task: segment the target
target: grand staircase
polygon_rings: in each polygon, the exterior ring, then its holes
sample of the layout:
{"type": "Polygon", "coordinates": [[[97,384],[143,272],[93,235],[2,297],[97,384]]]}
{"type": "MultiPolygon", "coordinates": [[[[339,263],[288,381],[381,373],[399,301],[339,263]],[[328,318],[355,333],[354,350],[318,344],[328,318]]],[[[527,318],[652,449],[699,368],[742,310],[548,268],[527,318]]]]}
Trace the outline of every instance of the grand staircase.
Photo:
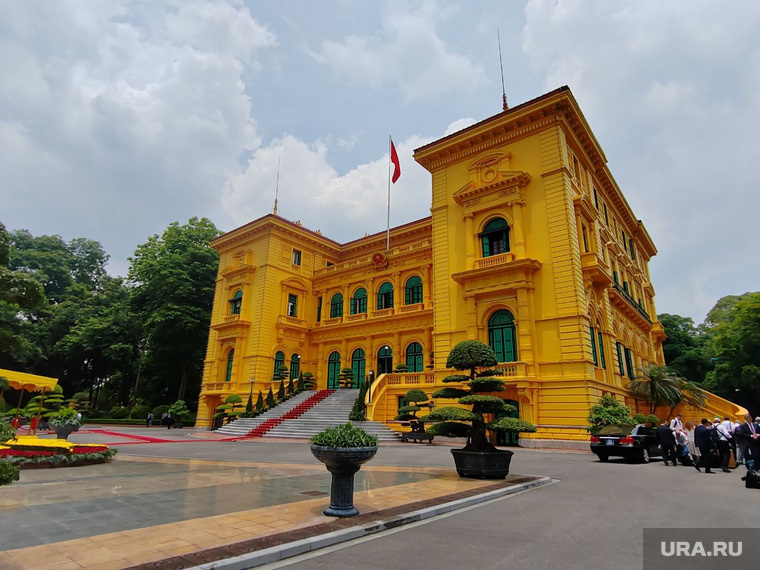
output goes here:
{"type": "MultiPolygon", "coordinates": [[[[306,391],[255,418],[241,418],[219,429],[217,433],[231,435],[230,439],[247,438],[282,438],[307,439],[328,427],[333,427],[348,422],[349,415],[358,394],[358,390],[325,390],[317,392],[306,391]]],[[[380,422],[355,422],[356,425],[371,434],[377,436],[379,441],[398,441],[401,436],[380,422]]]]}

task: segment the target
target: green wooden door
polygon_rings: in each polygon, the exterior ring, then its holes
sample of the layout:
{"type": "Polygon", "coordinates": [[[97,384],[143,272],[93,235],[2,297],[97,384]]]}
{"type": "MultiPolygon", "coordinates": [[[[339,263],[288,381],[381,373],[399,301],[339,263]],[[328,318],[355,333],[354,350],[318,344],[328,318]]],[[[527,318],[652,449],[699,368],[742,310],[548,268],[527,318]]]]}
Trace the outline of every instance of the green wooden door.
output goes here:
{"type": "Polygon", "coordinates": [[[360,388],[361,384],[365,381],[365,354],[364,350],[359,348],[354,351],[352,355],[352,367],[353,379],[354,381],[352,385],[353,388],[360,388]]]}
{"type": "Polygon", "coordinates": [[[336,351],[331,353],[328,360],[328,389],[339,389],[339,378],[341,366],[340,354],[336,351]]]}

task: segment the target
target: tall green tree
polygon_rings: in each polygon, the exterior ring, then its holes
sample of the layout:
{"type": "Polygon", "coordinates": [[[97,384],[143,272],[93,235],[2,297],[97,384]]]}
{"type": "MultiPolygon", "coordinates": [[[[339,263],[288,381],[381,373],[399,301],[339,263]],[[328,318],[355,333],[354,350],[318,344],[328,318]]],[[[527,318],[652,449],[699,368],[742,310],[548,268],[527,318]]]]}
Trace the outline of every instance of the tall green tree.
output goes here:
{"type": "Polygon", "coordinates": [[[11,243],[11,238],[4,225],[0,221],[0,353],[6,353],[16,351],[29,352],[31,348],[23,334],[27,324],[33,317],[34,311],[45,305],[44,290],[38,281],[22,271],[15,270],[10,267],[11,243]]]}
{"type": "Polygon", "coordinates": [[[646,366],[641,373],[628,383],[627,388],[635,398],[642,400],[648,403],[650,407],[650,413],[653,415],[657,406],[675,406],[674,402],[680,401],[683,397],[680,391],[680,378],[665,366],[646,366]]]}
{"type": "Polygon", "coordinates": [[[657,316],[668,338],[663,342],[663,349],[666,365],[677,374],[693,382],[702,383],[708,371],[712,370],[712,364],[710,359],[709,334],[703,327],[696,327],[692,319],[675,314],[665,313],[657,316]]]}
{"type": "Polygon", "coordinates": [[[719,313],[720,319],[713,325],[711,346],[714,354],[715,369],[708,376],[705,385],[708,389],[723,397],[739,403],[757,414],[760,409],[760,293],[747,293],[737,298],[734,304],[725,303],[719,313]]]}
{"type": "Polygon", "coordinates": [[[221,233],[207,218],[192,218],[185,224],[173,223],[160,235],[154,235],[136,249],[134,256],[130,258],[129,280],[134,287],[133,306],[143,323],[147,344],[145,369],[148,387],[168,397],[171,392],[176,392],[178,400],[185,400],[187,390],[191,389],[191,397],[195,397],[199,391],[204,353],[207,342],[219,254],[209,246],[211,241],[221,233]]]}

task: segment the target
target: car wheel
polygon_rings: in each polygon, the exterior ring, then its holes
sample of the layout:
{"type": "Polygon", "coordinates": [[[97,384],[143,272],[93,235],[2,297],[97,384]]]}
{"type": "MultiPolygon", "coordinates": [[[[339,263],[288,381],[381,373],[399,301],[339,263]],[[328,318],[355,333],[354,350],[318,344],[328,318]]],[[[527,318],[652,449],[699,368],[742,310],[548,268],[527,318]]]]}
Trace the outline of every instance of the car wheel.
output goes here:
{"type": "Polygon", "coordinates": [[[605,454],[598,454],[599,461],[602,462],[607,462],[609,458],[609,456],[605,454]]]}
{"type": "Polygon", "coordinates": [[[646,448],[642,449],[639,459],[640,458],[641,463],[649,463],[650,461],[650,456],[649,452],[646,448]]]}

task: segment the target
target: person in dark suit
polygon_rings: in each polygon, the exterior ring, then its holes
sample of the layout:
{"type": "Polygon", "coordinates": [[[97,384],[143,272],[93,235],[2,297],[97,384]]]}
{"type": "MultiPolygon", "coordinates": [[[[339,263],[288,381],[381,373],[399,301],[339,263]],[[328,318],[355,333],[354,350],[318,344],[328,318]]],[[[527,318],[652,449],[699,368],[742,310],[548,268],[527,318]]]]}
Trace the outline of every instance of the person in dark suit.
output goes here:
{"type": "Polygon", "coordinates": [[[760,425],[754,422],[751,415],[747,414],[745,417],[745,421],[735,432],[735,436],[738,440],[738,444],[744,451],[744,459],[746,465],[748,460],[753,460],[755,469],[760,468],[760,425]]]}
{"type": "Polygon", "coordinates": [[[668,461],[672,462],[673,466],[677,466],[676,453],[676,442],[674,434],[667,422],[663,421],[661,425],[656,430],[656,436],[662,450],[663,455],[664,465],[668,466],[668,461]]]}
{"type": "Polygon", "coordinates": [[[700,467],[705,466],[705,473],[714,473],[711,469],[713,442],[711,431],[711,425],[709,419],[703,418],[699,426],[694,429],[694,442],[700,451],[700,457],[699,462],[695,464],[695,469],[701,471],[700,467]]]}

